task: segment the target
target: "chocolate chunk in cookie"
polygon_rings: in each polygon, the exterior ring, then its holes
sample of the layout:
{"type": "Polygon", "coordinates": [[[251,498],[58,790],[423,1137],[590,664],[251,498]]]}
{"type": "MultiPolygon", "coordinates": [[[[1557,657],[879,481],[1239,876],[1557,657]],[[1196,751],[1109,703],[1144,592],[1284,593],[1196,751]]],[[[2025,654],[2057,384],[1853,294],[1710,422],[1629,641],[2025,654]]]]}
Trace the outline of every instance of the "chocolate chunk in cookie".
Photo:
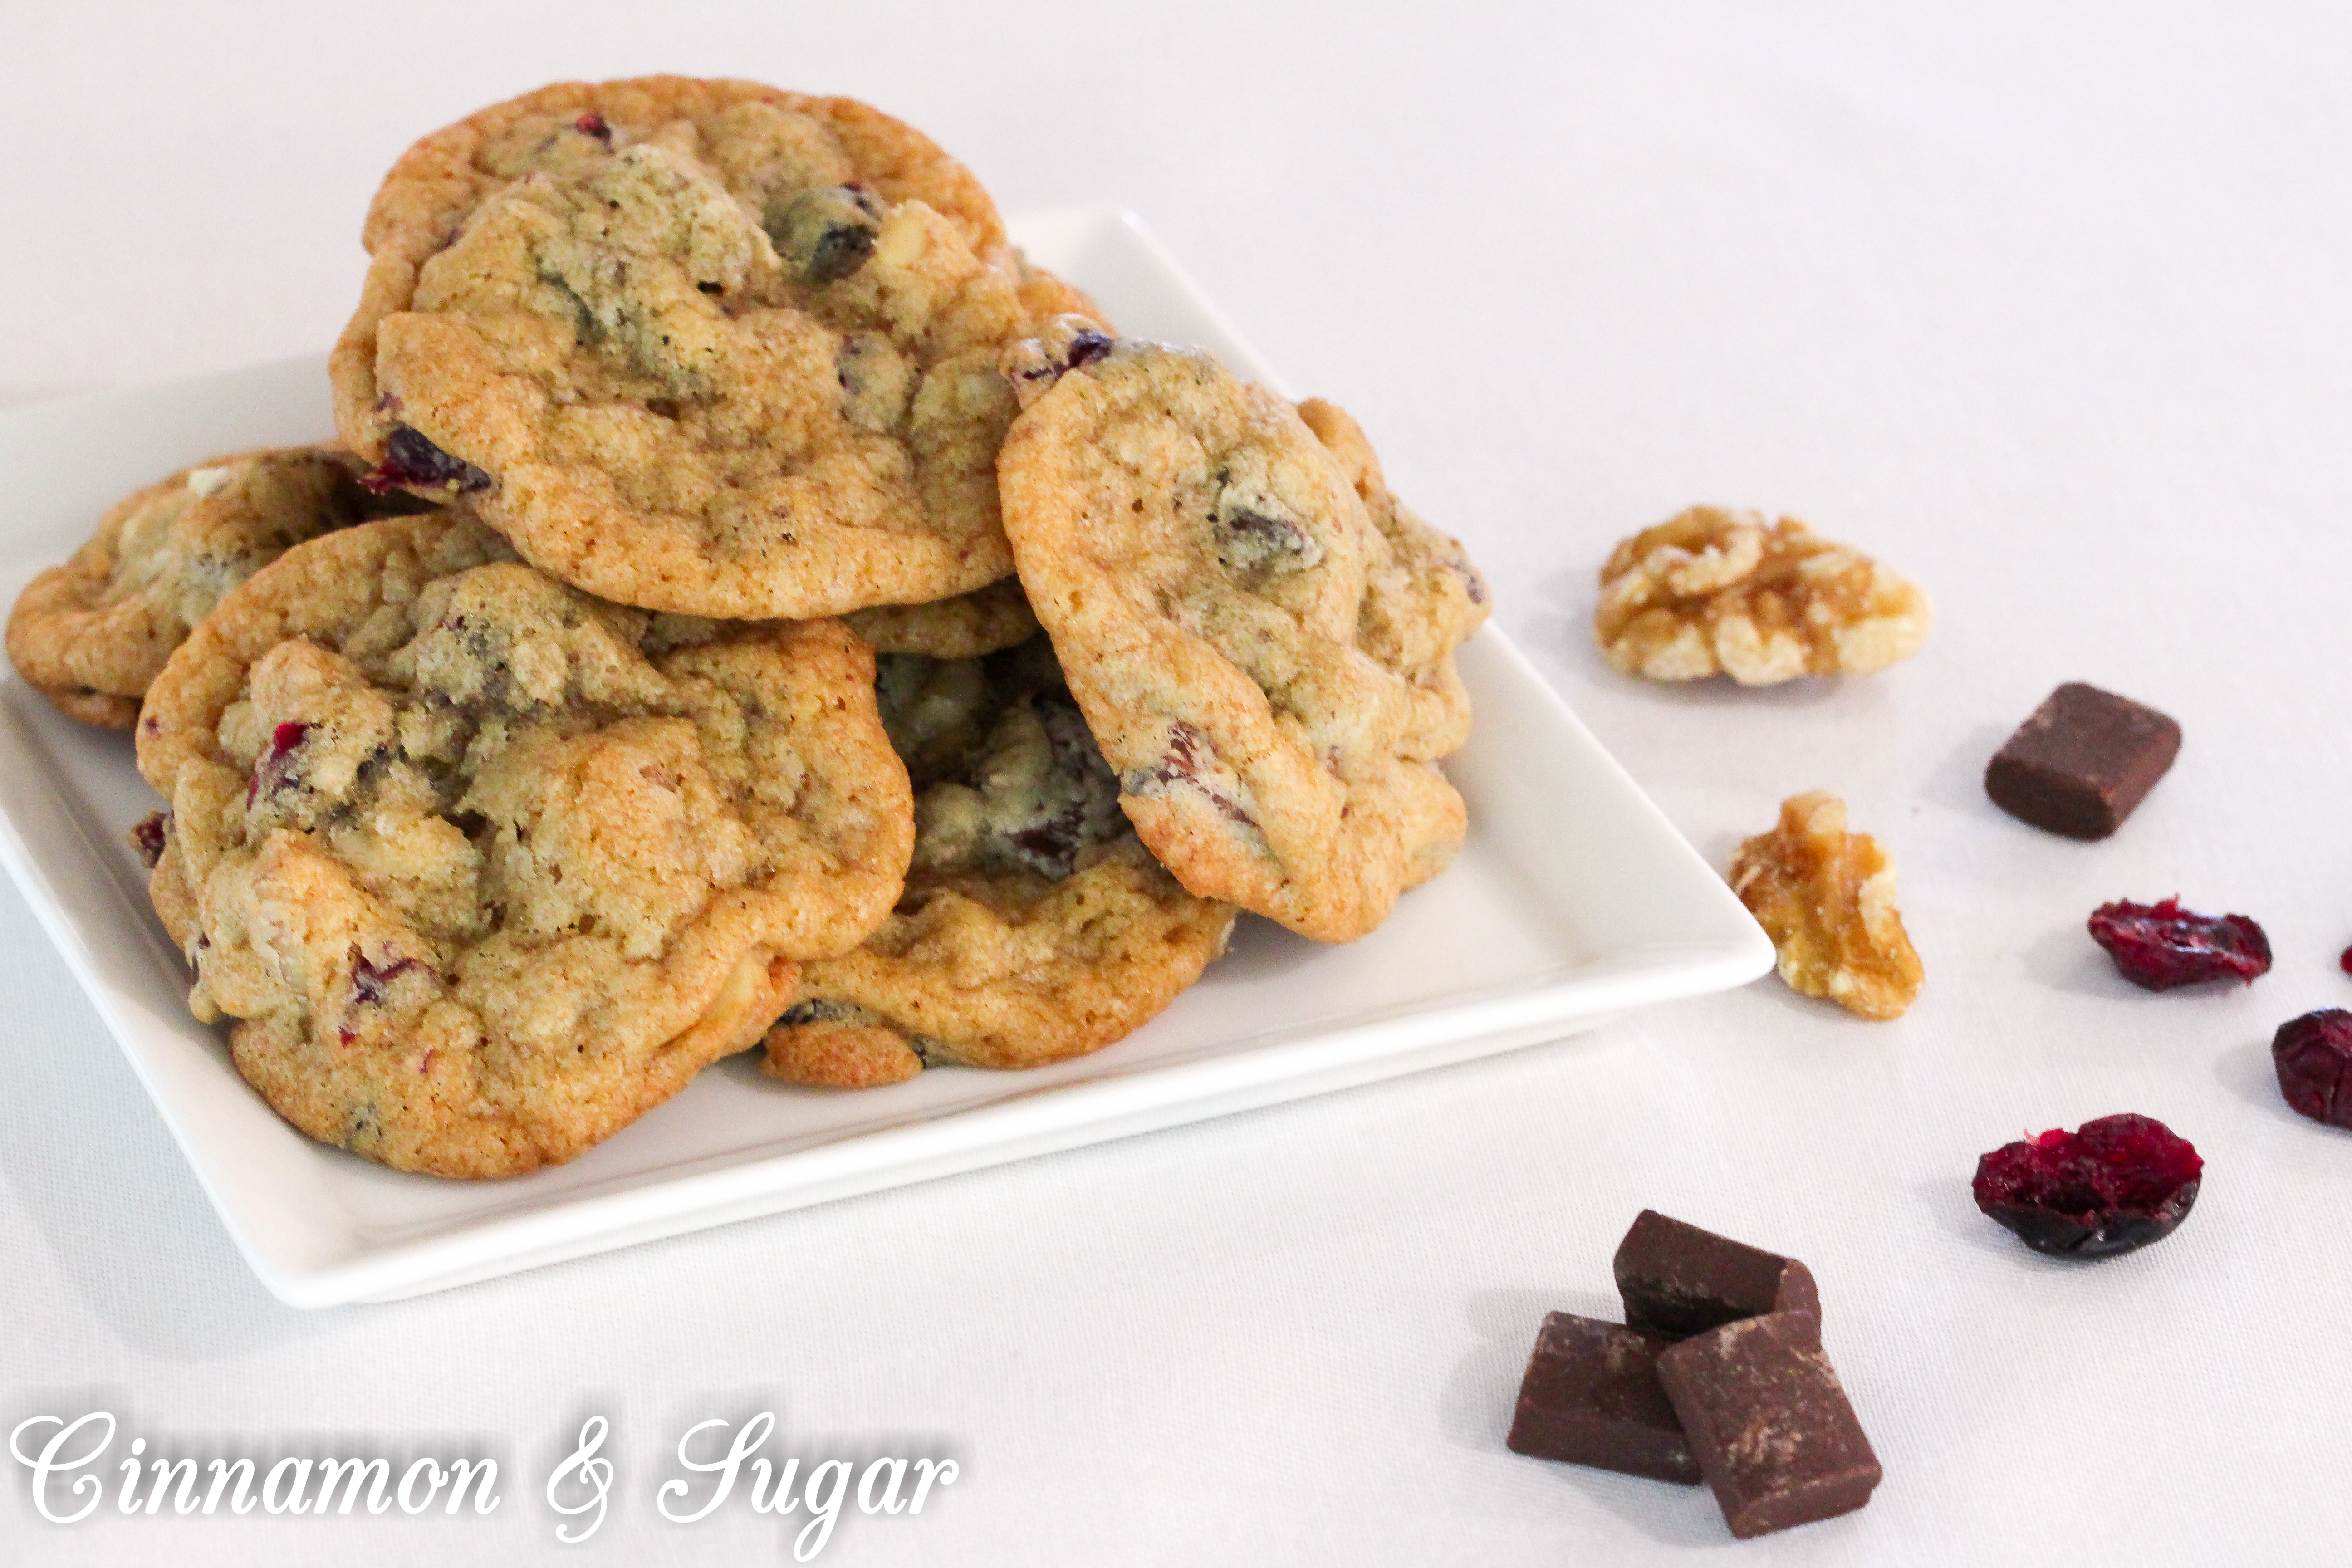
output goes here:
{"type": "Polygon", "coordinates": [[[1112,1043],[1165,1008],[1223,948],[1234,910],[1189,894],[1145,852],[1118,805],[1118,788],[1042,637],[989,658],[945,661],[904,655],[883,657],[878,688],[884,721],[919,785],[915,858],[899,907],[855,953],[806,963],[794,1001],[767,1037],[767,1071],[788,1081],[850,1088],[898,1081],[942,1062],[1017,1068],[1083,1054],[1112,1043]]]}

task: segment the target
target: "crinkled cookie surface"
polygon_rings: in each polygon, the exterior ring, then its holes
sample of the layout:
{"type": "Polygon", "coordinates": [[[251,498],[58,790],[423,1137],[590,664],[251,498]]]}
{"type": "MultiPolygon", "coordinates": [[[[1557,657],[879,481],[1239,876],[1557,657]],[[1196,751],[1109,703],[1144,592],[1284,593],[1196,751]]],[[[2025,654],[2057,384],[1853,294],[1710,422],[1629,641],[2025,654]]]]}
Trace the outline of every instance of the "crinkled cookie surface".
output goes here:
{"type": "Polygon", "coordinates": [[[884,655],[878,682],[884,721],[917,786],[915,860],[898,910],[856,952],[805,964],[793,1005],[767,1037],[767,1071],[789,1081],[854,1089],[902,1080],[940,1063],[1020,1068],[1087,1053],[1114,1042],[1164,1009],[1223,951],[1235,910],[1190,894],[1145,851],[1118,806],[1118,787],[1041,637],[992,658],[941,660],[910,655],[884,655]]]}
{"type": "Polygon", "coordinates": [[[190,1003],[201,1017],[229,1015],[238,1070],[303,1131],[398,1168],[467,1176],[501,1175],[570,1158],[669,1096],[713,1057],[753,1044],[791,996],[797,962],[853,948],[893,904],[912,847],[910,793],[874,707],[871,654],[836,621],[711,629],[667,646],[647,636],[654,616],[594,599],[517,562],[499,537],[456,510],[362,526],[299,546],[226,597],[153,684],[137,731],[141,771],[170,801],[154,880],[155,906],[197,973],[190,1003]]]}
{"type": "Polygon", "coordinates": [[[964,168],[912,129],[850,99],[807,97],[743,81],[649,79],[554,86],[485,110],[421,141],[396,163],[373,205],[364,237],[373,259],[361,304],[331,359],[339,429],[386,477],[425,492],[461,491],[534,564],[612,600],[660,610],[733,618],[806,617],[963,594],[1008,574],[1013,564],[999,521],[992,461],[1016,404],[995,367],[998,349],[1041,314],[1083,299],[1017,257],[985,192],[964,168]]]}
{"type": "Polygon", "coordinates": [[[1318,940],[1347,941],[1377,926],[1399,895],[1444,867],[1465,832],[1463,802],[1436,764],[1466,732],[1467,705],[1451,668],[1451,649],[1484,613],[1483,587],[1450,540],[1435,546],[1412,533],[1402,551],[1370,513],[1357,485],[1385,495],[1352,424],[1325,405],[1321,417],[1343,449],[1336,454],[1285,400],[1230,374],[1209,354],[1144,342],[1113,342],[1080,321],[1008,350],[1006,370],[1025,401],[999,463],[1006,523],[1027,594],[1121,788],[1120,803],[1146,846],[1194,894],[1236,902],[1318,940]]]}
{"type": "Polygon", "coordinates": [[[248,451],[210,458],[124,498],[103,514],[91,537],[66,563],[39,573],[18,598],[7,622],[7,652],[20,675],[66,713],[85,722],[118,729],[131,727],[146,688],[192,627],[226,593],[294,544],[355,521],[421,510],[423,503],[405,496],[373,496],[359,483],[366,468],[340,446],[248,451]]]}

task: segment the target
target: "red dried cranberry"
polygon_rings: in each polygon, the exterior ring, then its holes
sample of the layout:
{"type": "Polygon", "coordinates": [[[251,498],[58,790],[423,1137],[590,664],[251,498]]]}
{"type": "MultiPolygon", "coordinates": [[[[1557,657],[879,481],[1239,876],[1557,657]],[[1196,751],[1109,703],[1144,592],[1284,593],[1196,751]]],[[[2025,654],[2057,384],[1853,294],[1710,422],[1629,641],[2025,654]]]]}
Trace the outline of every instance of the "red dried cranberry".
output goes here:
{"type": "Polygon", "coordinates": [[[159,810],[151,813],[131,829],[131,839],[143,864],[152,870],[158,865],[166,847],[166,827],[169,815],[167,811],[159,810]]]}
{"type": "Polygon", "coordinates": [[[2084,1258],[2129,1252],[2170,1234],[2189,1213],[2199,1190],[2203,1162],[2192,1146],[2155,1119],[2123,1113],[2088,1121],[2074,1133],[2053,1129],[2030,1141],[2014,1142],[1981,1156],[1972,1185],[1979,1208],[2040,1252],[2084,1258]]]}
{"type": "Polygon", "coordinates": [[[2313,1011],[2284,1024],[2274,1034],[2271,1050],[2282,1091],[2289,1106],[2301,1114],[2326,1124],[2352,1130],[2352,1012],[2334,1008],[2313,1011]]]}
{"type": "Polygon", "coordinates": [[[429,970],[429,965],[415,958],[403,957],[380,966],[361,954],[354,962],[352,973],[353,1001],[360,1004],[380,1004],[388,984],[403,973],[415,970],[429,970]]]}
{"type": "Polygon", "coordinates": [[[1169,722],[1168,746],[1160,761],[1149,768],[1131,769],[1121,778],[1121,787],[1129,794],[1143,795],[1168,784],[1182,783],[1206,795],[1218,813],[1243,826],[1255,826],[1255,820],[1241,805],[1214,787],[1203,774],[1206,766],[1214,762],[1213,752],[1207,735],[1191,723],[1179,720],[1169,722]]]}
{"type": "Polygon", "coordinates": [[[1114,345],[1113,339],[1099,331],[1088,329],[1075,333],[1068,346],[1066,355],[1067,367],[1074,369],[1101,360],[1111,353],[1114,345]]]}
{"type": "Polygon", "coordinates": [[[490,474],[443,450],[410,426],[396,425],[386,439],[384,460],[360,480],[364,487],[378,495],[399,486],[466,491],[484,489],[493,482],[490,474]]]}
{"type": "Polygon", "coordinates": [[[581,113],[573,122],[576,130],[597,140],[609,148],[612,142],[612,133],[609,124],[603,116],[593,111],[581,113]]]}
{"type": "Polygon", "coordinates": [[[2347,946],[2339,958],[2339,967],[2348,974],[2352,974],[2352,946],[2347,946]]]}
{"type": "Polygon", "coordinates": [[[2209,980],[2236,978],[2249,983],[2270,969],[2273,956],[2265,933],[2254,921],[2243,915],[2206,916],[2183,909],[2175,896],[2149,907],[2121,901],[2103,905],[2088,919],[2089,934],[2111,954],[2122,975],[2147,989],[2160,991],[2209,980]]]}
{"type": "Polygon", "coordinates": [[[302,742],[312,727],[307,722],[289,721],[278,724],[273,731],[270,749],[257,763],[248,783],[247,804],[249,809],[261,795],[270,794],[294,781],[286,759],[302,742]]]}

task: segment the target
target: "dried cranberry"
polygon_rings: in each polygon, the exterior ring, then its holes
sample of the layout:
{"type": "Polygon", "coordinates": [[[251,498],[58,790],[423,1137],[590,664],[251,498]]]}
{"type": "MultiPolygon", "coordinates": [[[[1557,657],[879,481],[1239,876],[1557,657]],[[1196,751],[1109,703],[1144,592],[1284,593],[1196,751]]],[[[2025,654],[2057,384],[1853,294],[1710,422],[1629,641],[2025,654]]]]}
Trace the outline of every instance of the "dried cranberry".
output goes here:
{"type": "Polygon", "coordinates": [[[597,140],[609,149],[612,142],[612,132],[609,124],[603,116],[593,111],[581,113],[573,122],[576,130],[597,140]]]}
{"type": "Polygon", "coordinates": [[[356,1004],[380,1004],[389,984],[403,973],[414,970],[429,970],[429,965],[415,958],[404,957],[380,966],[362,955],[355,959],[352,974],[353,1000],[356,1004]]]}
{"type": "Polygon", "coordinates": [[[1244,826],[1255,826],[1255,820],[1241,805],[1214,787],[1203,775],[1204,761],[1213,761],[1213,752],[1207,736],[1196,727],[1181,720],[1170,721],[1167,749],[1160,761],[1150,767],[1130,770],[1121,778],[1121,786],[1128,794],[1145,795],[1171,784],[1182,783],[1202,793],[1223,816],[1244,826]]]}
{"type": "Polygon", "coordinates": [[[2103,905],[2089,917],[2088,929],[2093,938],[2111,954],[2120,973],[2136,984],[2157,992],[2208,980],[2236,978],[2249,983],[2270,969],[2273,956],[2265,933],[2254,921],[2243,915],[2206,916],[2183,909],[2175,896],[2149,907],[2121,901],[2103,905]]]}
{"type": "Polygon", "coordinates": [[[2339,958],[2339,967],[2348,974],[2352,974],[2352,946],[2347,946],[2339,958]]]}
{"type": "Polygon", "coordinates": [[[1114,345],[1113,340],[1102,332],[1089,329],[1080,331],[1072,338],[1066,352],[1067,368],[1075,369],[1105,358],[1111,353],[1114,345]]]}
{"type": "Polygon", "coordinates": [[[294,781],[292,772],[285,761],[300,744],[312,727],[306,722],[290,721],[278,724],[273,732],[270,749],[257,763],[248,783],[247,805],[249,809],[261,795],[270,794],[294,781]]]}
{"type": "Polygon", "coordinates": [[[398,486],[471,491],[486,489],[493,482],[490,474],[443,450],[412,426],[397,424],[387,437],[384,460],[360,480],[368,489],[378,494],[398,486]]]}
{"type": "Polygon", "coordinates": [[[2283,1025],[2273,1037],[2272,1053],[2283,1095],[2290,1107],[2301,1114],[2326,1124],[2352,1130],[2352,1012],[2334,1008],[2312,1011],[2283,1025]]]}
{"type": "Polygon", "coordinates": [[[2189,1213],[2199,1189],[2203,1162],[2192,1146],[2155,1119],[2125,1113],[2087,1121],[2074,1133],[2053,1129],[2030,1141],[2014,1142],[1981,1156],[1972,1185],[1979,1208],[2039,1251],[2074,1258],[2095,1258],[2130,1251],[2168,1236],[2189,1213]]]}
{"type": "Polygon", "coordinates": [[[158,865],[166,848],[166,832],[169,812],[159,810],[149,814],[131,828],[130,837],[144,866],[151,869],[158,865]]]}

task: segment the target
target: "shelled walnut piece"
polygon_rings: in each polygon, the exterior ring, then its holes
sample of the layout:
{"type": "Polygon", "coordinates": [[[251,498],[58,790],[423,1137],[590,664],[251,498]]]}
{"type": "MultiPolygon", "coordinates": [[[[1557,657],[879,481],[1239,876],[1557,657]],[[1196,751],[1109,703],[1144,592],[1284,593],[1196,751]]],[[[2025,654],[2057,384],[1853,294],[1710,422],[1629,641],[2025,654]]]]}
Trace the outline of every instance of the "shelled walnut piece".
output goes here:
{"type": "Polygon", "coordinates": [[[1847,832],[1847,807],[1834,794],[1818,789],[1786,800],[1776,829],[1743,842],[1727,874],[1732,888],[1771,938],[1778,954],[1778,973],[1788,985],[1803,994],[1832,1000],[1865,1019],[1885,1020],[1900,1016],[1915,1000],[1924,978],[1923,967],[1903,925],[1895,902],[1895,874],[1892,858],[1873,837],[1847,832]]]}
{"type": "Polygon", "coordinates": [[[1696,506],[1619,544],[1603,568],[1594,633],[1610,664],[1623,672],[1662,680],[1696,679],[1724,672],[1743,685],[1769,685],[1805,675],[1859,674],[1882,669],[1918,651],[1929,630],[1933,611],[1918,586],[1852,548],[1822,539],[1792,517],[1768,526],[1760,513],[1696,506]]]}

